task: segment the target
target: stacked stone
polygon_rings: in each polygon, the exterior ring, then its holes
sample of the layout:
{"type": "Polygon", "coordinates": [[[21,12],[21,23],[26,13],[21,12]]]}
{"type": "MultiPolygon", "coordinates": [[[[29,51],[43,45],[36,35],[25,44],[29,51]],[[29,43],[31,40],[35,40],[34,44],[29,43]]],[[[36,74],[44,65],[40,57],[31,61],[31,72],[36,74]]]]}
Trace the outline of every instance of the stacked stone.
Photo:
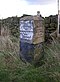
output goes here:
{"type": "Polygon", "coordinates": [[[57,25],[58,27],[57,22],[57,15],[52,16],[52,15],[48,17],[45,17],[45,41],[47,42],[48,40],[48,42],[52,40],[51,35],[50,37],[51,33],[52,33],[56,31],[57,29],[57,25]]]}

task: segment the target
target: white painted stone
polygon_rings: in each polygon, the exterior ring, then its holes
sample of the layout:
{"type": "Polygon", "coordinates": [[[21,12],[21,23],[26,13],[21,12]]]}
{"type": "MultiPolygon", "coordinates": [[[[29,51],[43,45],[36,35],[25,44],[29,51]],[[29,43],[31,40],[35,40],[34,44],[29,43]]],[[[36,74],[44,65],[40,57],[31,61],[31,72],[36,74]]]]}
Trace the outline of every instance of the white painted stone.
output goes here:
{"type": "Polygon", "coordinates": [[[26,20],[24,21],[20,21],[20,38],[23,39],[28,40],[32,40],[33,36],[33,21],[31,20],[26,20]]]}

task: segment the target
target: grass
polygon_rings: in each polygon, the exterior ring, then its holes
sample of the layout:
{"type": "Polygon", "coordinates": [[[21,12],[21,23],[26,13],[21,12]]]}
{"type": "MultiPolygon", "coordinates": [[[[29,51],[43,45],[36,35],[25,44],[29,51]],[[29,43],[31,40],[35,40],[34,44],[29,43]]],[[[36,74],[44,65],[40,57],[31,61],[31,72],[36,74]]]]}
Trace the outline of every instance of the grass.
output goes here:
{"type": "Polygon", "coordinates": [[[52,44],[48,45],[44,45],[44,59],[42,60],[44,63],[43,65],[38,67],[33,67],[35,66],[28,63],[26,63],[26,64],[21,61],[18,55],[19,51],[19,41],[18,43],[17,39],[14,38],[13,42],[11,39],[13,37],[9,38],[6,37],[2,40],[4,41],[3,43],[1,39],[0,43],[1,43],[0,45],[2,46],[2,50],[0,52],[0,82],[60,82],[60,43],[57,41],[53,41],[52,44]],[[5,43],[7,42],[8,44],[5,43]]]}

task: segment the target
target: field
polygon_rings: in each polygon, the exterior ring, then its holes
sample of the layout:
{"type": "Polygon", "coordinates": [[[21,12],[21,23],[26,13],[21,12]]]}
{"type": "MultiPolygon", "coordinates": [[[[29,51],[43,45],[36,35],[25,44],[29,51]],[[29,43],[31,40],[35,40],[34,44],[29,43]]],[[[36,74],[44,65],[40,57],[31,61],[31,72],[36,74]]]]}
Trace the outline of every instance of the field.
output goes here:
{"type": "Polygon", "coordinates": [[[19,40],[16,39],[18,38],[11,36],[12,37],[8,36],[6,37],[0,37],[0,82],[60,82],[60,43],[56,40],[55,39],[52,43],[48,45],[44,44],[44,57],[42,61],[44,62],[41,66],[35,67],[37,66],[32,65],[29,63],[25,63],[21,61],[19,54],[19,40]]]}

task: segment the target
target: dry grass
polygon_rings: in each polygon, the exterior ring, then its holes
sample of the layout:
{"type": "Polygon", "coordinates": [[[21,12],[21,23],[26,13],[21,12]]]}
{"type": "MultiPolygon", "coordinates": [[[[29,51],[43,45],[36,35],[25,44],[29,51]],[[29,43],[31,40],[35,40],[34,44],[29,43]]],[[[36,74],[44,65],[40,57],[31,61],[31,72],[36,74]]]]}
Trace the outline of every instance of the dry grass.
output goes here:
{"type": "MultiPolygon", "coordinates": [[[[5,66],[9,68],[10,68],[14,67],[12,68],[16,67],[15,60],[16,62],[19,58],[19,39],[18,41],[15,37],[5,36],[6,37],[0,36],[0,52],[4,54],[4,58],[5,66]],[[14,38],[14,41],[10,40],[14,38]]],[[[2,61],[2,63],[3,63],[3,62],[2,61]]]]}
{"type": "MultiPolygon", "coordinates": [[[[15,42],[11,40],[11,37],[7,36],[4,37],[3,36],[0,36],[0,51],[9,51],[9,52],[12,52],[12,51],[14,52],[15,51],[15,53],[19,51],[19,40],[17,39],[17,41],[15,42]]],[[[13,37],[12,37],[13,38],[13,37]]]]}

